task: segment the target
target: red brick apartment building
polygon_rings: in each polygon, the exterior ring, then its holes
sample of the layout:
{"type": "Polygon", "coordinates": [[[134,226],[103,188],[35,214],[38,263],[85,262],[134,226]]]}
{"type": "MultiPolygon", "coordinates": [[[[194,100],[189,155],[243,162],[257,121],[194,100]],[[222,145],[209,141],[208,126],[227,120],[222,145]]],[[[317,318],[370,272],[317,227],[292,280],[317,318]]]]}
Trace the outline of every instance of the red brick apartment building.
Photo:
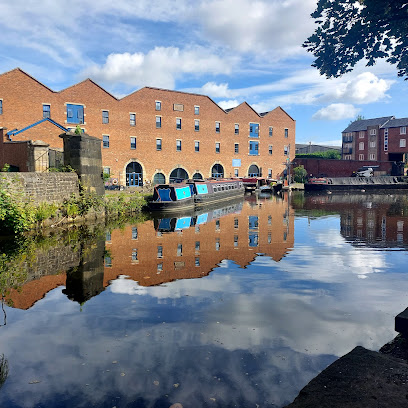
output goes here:
{"type": "MultiPolygon", "coordinates": [[[[65,127],[73,129],[79,124],[86,133],[102,139],[102,157],[104,170],[122,185],[131,186],[141,185],[146,182],[167,182],[182,178],[228,177],[254,175],[277,177],[283,173],[286,163],[295,157],[295,122],[280,106],[269,112],[258,114],[245,102],[232,109],[224,110],[207,96],[149,87],[145,87],[118,100],[90,79],[88,79],[56,93],[20,69],[15,69],[0,75],[0,127],[8,128],[5,132],[15,129],[21,129],[47,116],[65,127]]],[[[62,140],[58,137],[61,132],[48,121],[10,138],[14,141],[39,140],[49,144],[51,148],[62,148],[62,140]]],[[[7,143],[11,140],[5,136],[1,142],[7,143]]],[[[0,166],[2,156],[0,151],[0,166]]]]}
{"type": "Polygon", "coordinates": [[[401,162],[406,161],[406,155],[408,152],[407,138],[408,118],[397,119],[393,116],[355,121],[348,126],[342,133],[342,159],[346,160],[373,161],[380,161],[401,162]]]}

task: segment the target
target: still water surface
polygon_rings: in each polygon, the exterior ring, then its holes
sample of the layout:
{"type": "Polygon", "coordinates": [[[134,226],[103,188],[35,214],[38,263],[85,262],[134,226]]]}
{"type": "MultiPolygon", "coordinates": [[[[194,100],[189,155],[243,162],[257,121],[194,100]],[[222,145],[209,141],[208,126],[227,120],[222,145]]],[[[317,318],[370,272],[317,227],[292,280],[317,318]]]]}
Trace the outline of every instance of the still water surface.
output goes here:
{"type": "Polygon", "coordinates": [[[307,196],[294,194],[290,197],[258,198],[254,196],[218,209],[173,219],[157,219],[97,233],[87,233],[77,237],[53,237],[27,252],[13,256],[9,267],[18,277],[1,283],[6,295],[0,330],[1,377],[0,407],[167,407],[179,402],[184,407],[282,407],[291,402],[305,385],[332,362],[358,345],[375,350],[394,338],[394,317],[408,306],[407,252],[408,242],[408,200],[403,196],[307,196]],[[7,282],[19,289],[6,290],[7,282]]]}

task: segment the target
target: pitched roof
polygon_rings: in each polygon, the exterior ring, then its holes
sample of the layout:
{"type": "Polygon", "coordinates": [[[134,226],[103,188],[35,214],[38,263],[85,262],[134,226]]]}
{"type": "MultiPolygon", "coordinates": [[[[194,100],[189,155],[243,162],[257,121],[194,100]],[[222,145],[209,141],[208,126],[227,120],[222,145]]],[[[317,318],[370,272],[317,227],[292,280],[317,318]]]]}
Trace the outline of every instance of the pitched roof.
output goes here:
{"type": "Polygon", "coordinates": [[[1,76],[15,72],[18,73],[18,72],[23,74],[28,77],[32,80],[36,82],[40,85],[45,88],[49,91],[53,93],[55,93],[55,91],[48,87],[32,76],[20,68],[18,67],[8,71],[1,74],[0,75],[1,76]]]}
{"type": "Polygon", "coordinates": [[[399,119],[393,119],[389,121],[381,127],[384,128],[392,128],[403,127],[403,126],[407,127],[408,125],[408,118],[401,118],[399,119]]]}
{"type": "Polygon", "coordinates": [[[396,118],[393,116],[386,116],[388,117],[384,117],[369,119],[359,120],[352,122],[344,131],[343,129],[343,133],[347,132],[351,132],[362,131],[367,130],[368,127],[373,126],[378,126],[382,127],[384,125],[390,120],[396,118]]]}

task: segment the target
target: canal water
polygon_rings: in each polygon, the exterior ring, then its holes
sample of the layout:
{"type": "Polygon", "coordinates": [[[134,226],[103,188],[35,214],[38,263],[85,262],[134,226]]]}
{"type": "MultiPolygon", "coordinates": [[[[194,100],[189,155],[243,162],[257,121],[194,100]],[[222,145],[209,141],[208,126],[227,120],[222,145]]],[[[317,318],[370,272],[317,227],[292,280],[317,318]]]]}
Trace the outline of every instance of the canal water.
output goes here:
{"type": "Polygon", "coordinates": [[[31,238],[2,246],[0,284],[3,300],[0,316],[0,407],[168,407],[177,403],[184,407],[282,407],[292,402],[302,388],[331,363],[358,345],[375,350],[395,338],[394,317],[408,306],[408,199],[403,195],[309,195],[292,193],[292,195],[259,197],[253,195],[221,207],[171,218],[159,218],[119,225],[83,227],[64,233],[55,231],[40,239],[31,238]]]}

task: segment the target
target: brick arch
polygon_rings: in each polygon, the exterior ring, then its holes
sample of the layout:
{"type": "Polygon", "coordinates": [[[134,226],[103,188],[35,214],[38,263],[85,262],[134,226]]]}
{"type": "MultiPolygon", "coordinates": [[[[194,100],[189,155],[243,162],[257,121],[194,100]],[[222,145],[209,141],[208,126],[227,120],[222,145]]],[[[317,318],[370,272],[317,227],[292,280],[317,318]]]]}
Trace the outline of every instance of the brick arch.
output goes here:
{"type": "Polygon", "coordinates": [[[257,162],[252,162],[252,164],[251,162],[247,168],[245,176],[249,175],[249,170],[251,166],[257,166],[258,170],[258,175],[260,174],[261,168],[258,164],[257,162]]]}
{"type": "MultiPolygon", "coordinates": [[[[189,171],[183,166],[181,165],[177,165],[175,166],[168,172],[167,177],[166,177],[169,183],[170,183],[170,176],[173,171],[179,168],[184,170],[187,174],[187,178],[191,178],[190,177],[189,171]]],[[[163,173],[164,175],[164,172],[163,173]]]]}
{"type": "Polygon", "coordinates": [[[212,177],[212,170],[215,165],[217,165],[217,164],[222,166],[223,168],[224,174],[224,178],[225,176],[226,166],[220,161],[216,161],[212,163],[209,170],[209,176],[207,177],[212,177]]]}
{"type": "Polygon", "coordinates": [[[142,170],[143,178],[143,182],[145,183],[147,179],[147,175],[145,167],[142,161],[136,158],[133,158],[124,163],[123,170],[120,176],[119,184],[125,186],[126,184],[126,169],[129,164],[133,162],[136,162],[141,166],[142,170]]]}

